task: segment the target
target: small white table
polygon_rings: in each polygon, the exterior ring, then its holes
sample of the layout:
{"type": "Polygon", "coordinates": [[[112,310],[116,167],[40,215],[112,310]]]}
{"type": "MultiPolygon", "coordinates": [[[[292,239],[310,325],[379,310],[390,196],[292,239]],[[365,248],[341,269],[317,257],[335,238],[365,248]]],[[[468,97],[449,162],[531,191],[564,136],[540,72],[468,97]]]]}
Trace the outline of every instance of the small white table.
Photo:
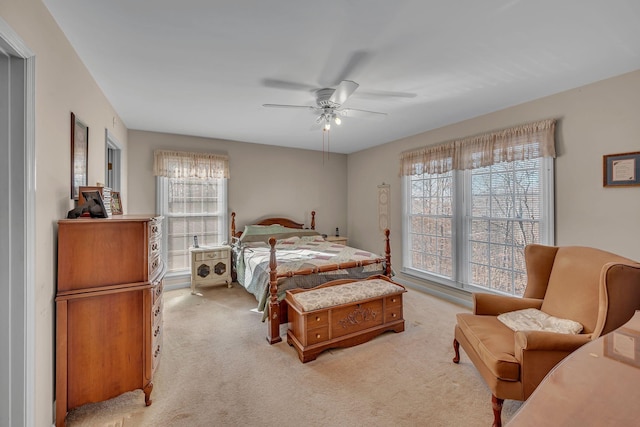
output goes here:
{"type": "Polygon", "coordinates": [[[346,236],[327,236],[325,240],[326,240],[333,243],[345,245],[346,246],[348,242],[348,237],[346,236]]]}
{"type": "Polygon", "coordinates": [[[196,292],[196,286],[201,285],[209,285],[226,284],[229,288],[232,286],[231,273],[231,247],[223,245],[221,246],[190,248],[191,260],[191,294],[196,295],[201,295],[196,292]]]}

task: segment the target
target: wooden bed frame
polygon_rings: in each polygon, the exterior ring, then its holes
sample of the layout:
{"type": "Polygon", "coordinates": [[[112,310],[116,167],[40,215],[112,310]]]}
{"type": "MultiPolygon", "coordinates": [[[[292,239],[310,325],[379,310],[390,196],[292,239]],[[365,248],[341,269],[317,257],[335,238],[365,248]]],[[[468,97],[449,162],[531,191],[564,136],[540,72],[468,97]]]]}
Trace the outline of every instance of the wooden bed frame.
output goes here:
{"type": "MultiPolygon", "coordinates": [[[[276,248],[275,250],[276,240],[273,236],[269,240],[270,249],[269,278],[269,291],[268,314],[267,320],[268,328],[266,339],[271,345],[282,341],[280,334],[280,324],[288,322],[288,306],[285,300],[278,302],[277,291],[278,279],[302,275],[306,275],[376,264],[385,263],[385,276],[391,277],[391,253],[389,236],[391,232],[386,228],[384,232],[385,240],[385,257],[373,260],[351,261],[346,263],[325,265],[321,267],[314,267],[281,274],[277,274],[276,248]]],[[[269,225],[278,224],[290,228],[304,229],[304,224],[296,222],[290,219],[281,217],[274,217],[261,219],[253,225],[269,225]]],[[[236,231],[235,217],[237,213],[231,212],[231,238],[238,238],[242,235],[242,231],[236,231]]],[[[311,211],[311,229],[315,231],[315,211],[311,211]]],[[[236,267],[232,265],[233,280],[237,280],[236,267]]]]}

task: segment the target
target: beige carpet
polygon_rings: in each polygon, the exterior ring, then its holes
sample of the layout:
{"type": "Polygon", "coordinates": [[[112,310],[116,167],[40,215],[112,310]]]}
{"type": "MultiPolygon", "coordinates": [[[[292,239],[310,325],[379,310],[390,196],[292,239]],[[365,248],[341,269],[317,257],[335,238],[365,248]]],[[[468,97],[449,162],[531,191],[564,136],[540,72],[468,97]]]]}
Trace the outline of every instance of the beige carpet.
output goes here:
{"type": "MultiPolygon", "coordinates": [[[[66,420],[69,427],[88,426],[262,426],[490,426],[492,422],[490,392],[464,353],[460,365],[453,364],[452,336],[456,313],[467,309],[410,289],[404,298],[405,332],[384,334],[363,345],[324,352],[314,361],[304,364],[300,362],[294,349],[284,342],[271,346],[265,341],[266,329],[259,313],[252,311],[256,304],[255,298],[237,284],[231,290],[223,286],[201,288],[202,296],[192,296],[187,288],[166,292],[164,298],[164,344],[161,362],[154,379],[153,404],[145,408],[143,391],[128,392],[110,401],[86,405],[71,411],[66,420]]],[[[520,402],[505,401],[502,420],[507,421],[520,406],[520,402]]]]}

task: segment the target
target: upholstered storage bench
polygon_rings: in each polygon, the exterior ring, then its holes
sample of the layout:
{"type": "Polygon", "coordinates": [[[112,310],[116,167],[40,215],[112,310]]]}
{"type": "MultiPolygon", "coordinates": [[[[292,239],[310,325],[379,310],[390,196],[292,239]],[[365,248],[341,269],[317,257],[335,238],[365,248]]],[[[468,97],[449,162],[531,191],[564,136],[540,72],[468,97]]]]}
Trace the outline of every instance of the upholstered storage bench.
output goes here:
{"type": "Polygon", "coordinates": [[[297,350],[300,360],[304,363],[314,360],[323,351],[330,348],[354,346],[365,342],[389,330],[400,332],[404,331],[402,295],[406,290],[403,286],[392,281],[385,276],[377,275],[363,280],[345,279],[332,281],[315,288],[287,290],[285,298],[288,304],[288,312],[289,328],[287,334],[287,342],[297,350]]]}

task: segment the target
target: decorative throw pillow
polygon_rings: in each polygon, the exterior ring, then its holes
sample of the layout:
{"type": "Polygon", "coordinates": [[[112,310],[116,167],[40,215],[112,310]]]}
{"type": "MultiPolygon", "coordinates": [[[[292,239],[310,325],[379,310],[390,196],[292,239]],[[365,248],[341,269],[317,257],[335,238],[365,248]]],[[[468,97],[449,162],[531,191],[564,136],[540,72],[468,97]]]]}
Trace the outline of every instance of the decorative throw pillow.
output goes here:
{"type": "Polygon", "coordinates": [[[572,320],[555,317],[534,308],[520,310],[504,313],[499,315],[497,319],[503,323],[511,329],[515,331],[523,331],[527,330],[552,332],[568,334],[577,334],[581,332],[583,327],[580,323],[572,320]]]}

